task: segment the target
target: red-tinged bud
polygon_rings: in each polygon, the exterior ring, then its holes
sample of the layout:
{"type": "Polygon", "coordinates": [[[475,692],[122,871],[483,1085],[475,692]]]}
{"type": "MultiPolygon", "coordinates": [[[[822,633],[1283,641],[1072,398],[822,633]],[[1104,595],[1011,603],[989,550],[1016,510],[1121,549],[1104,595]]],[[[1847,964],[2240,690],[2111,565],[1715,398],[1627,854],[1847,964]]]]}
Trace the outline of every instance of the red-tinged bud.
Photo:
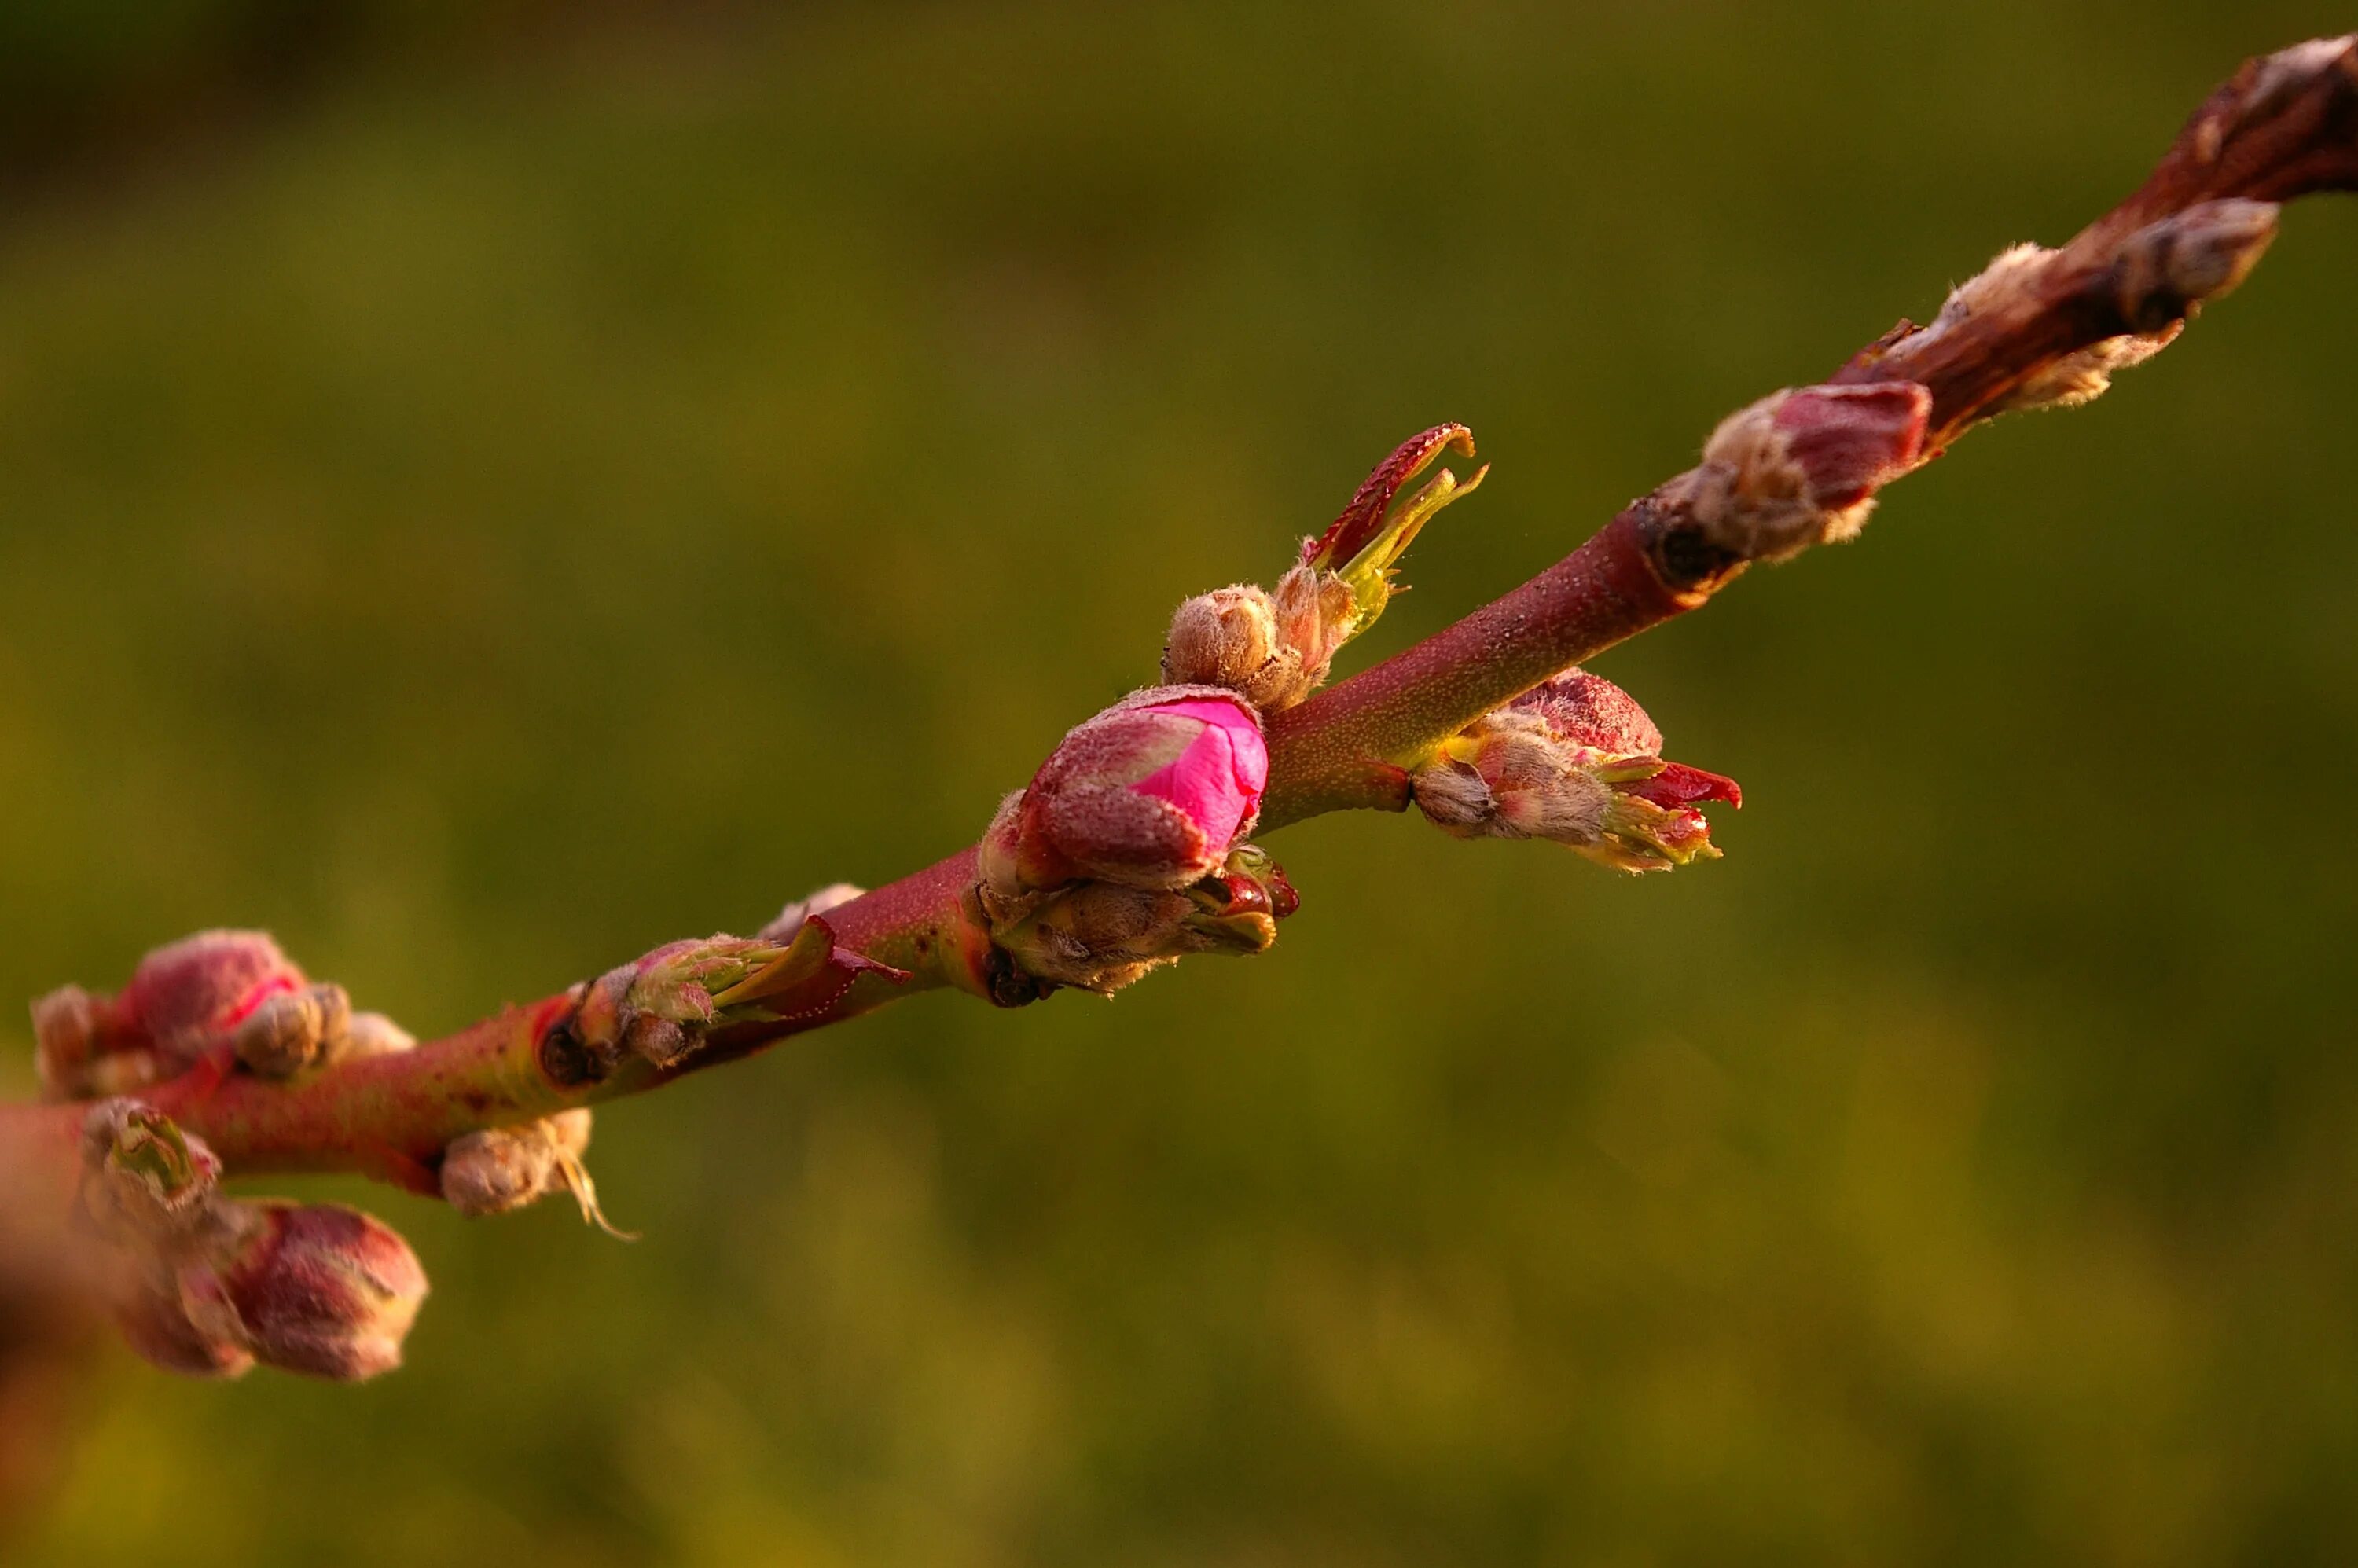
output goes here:
{"type": "Polygon", "coordinates": [[[982,869],[987,886],[1003,901],[1086,879],[1151,890],[1181,890],[1216,870],[1256,819],[1268,773],[1268,754],[1258,715],[1250,705],[1225,688],[1170,686],[1137,693],[1071,730],[1022,793],[1004,804],[982,847],[982,869]]]}
{"type": "Polygon", "coordinates": [[[1863,527],[1876,490],[1920,462],[1932,400],[1929,389],[1914,382],[1886,382],[1856,385],[1825,385],[1777,393],[1724,420],[1705,446],[1703,464],[1675,483],[1679,499],[1714,546],[1746,560],[1779,560],[1821,542],[1848,540],[1863,527]]]}
{"type": "Polygon", "coordinates": [[[1932,401],[1929,389],[1915,382],[1888,382],[1864,385],[1809,387],[1791,394],[1774,413],[1772,426],[1784,436],[1787,454],[1801,473],[1808,498],[1816,507],[1842,512],[1866,501],[1877,488],[1906,473],[1919,460],[1932,401]]]}
{"type": "Polygon", "coordinates": [[[236,1345],[267,1366],[335,1380],[351,1381],[371,1378],[398,1366],[402,1343],[429,1287],[423,1271],[407,1244],[384,1223],[347,1206],[267,1201],[217,1206],[221,1227],[177,1272],[180,1299],[189,1322],[207,1342],[236,1345]]]}
{"type": "Polygon", "coordinates": [[[153,1242],[189,1233],[203,1222],[218,1186],[221,1164],[207,1146],[151,1107],[135,1100],[116,1098],[93,1106],[82,1122],[81,1197],[83,1209],[101,1235],[120,1240],[153,1242]]]}
{"type": "Polygon", "coordinates": [[[1541,838],[1565,844],[1597,862],[1631,872],[1661,869],[1718,855],[1699,805],[1714,799],[1740,806],[1741,793],[1732,779],[1660,759],[1660,731],[1628,693],[1599,677],[1573,670],[1470,726],[1413,775],[1414,798],[1429,818],[1457,837],[1541,838]]]}
{"type": "Polygon", "coordinates": [[[146,954],[114,1005],[117,1026],[125,1033],[139,1034],[158,1047],[190,1059],[219,1036],[236,1027],[275,997],[303,991],[308,980],[267,933],[218,929],[197,934],[146,954]]]}

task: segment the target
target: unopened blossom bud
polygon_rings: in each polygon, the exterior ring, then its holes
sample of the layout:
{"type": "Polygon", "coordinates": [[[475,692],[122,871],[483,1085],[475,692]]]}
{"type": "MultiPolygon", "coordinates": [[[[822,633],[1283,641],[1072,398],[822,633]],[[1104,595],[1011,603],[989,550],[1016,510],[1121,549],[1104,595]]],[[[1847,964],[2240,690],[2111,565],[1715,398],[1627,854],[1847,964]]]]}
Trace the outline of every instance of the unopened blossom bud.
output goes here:
{"type": "Polygon", "coordinates": [[[120,1029],[143,1034],[159,1047],[189,1056],[243,1022],[273,998],[302,991],[309,982],[268,934],[255,931],[215,930],[197,934],[148,952],[113,1004],[120,1029]]]}
{"type": "Polygon", "coordinates": [[[1675,496],[1718,548],[1747,560],[1782,560],[1817,543],[1848,540],[1863,527],[1876,491],[1920,462],[1932,403],[1930,390],[1917,382],[1894,381],[1852,385],[1822,385],[1774,394],[1723,420],[1705,445],[1703,464],[1675,482],[1675,496]]]}
{"type": "Polygon", "coordinates": [[[1184,602],[1174,615],[1163,652],[1163,671],[1166,684],[1219,686],[1238,692],[1260,707],[1285,692],[1302,659],[1299,651],[1281,644],[1275,608],[1267,591],[1254,585],[1237,585],[1196,596],[1184,602]]]}
{"type": "Polygon", "coordinates": [[[1071,730],[1021,794],[1009,799],[985,838],[980,859],[986,885],[1002,900],[1085,879],[1150,890],[1180,890],[1217,869],[1257,817],[1268,771],[1268,754],[1258,715],[1248,702],[1222,687],[1182,686],[1139,691],[1071,730]]]}
{"type": "Polygon", "coordinates": [[[189,1322],[206,1341],[234,1345],[267,1366],[336,1380],[362,1380],[398,1366],[402,1342],[429,1286],[408,1244],[381,1221],[346,1206],[267,1200],[220,1206],[221,1230],[177,1271],[178,1292],[189,1322]]]}
{"type": "Polygon", "coordinates": [[[1431,820],[1458,837],[1541,838],[1565,844],[1599,863],[1631,871],[1658,870],[1718,855],[1698,805],[1710,799],[1741,805],[1735,781],[1660,758],[1660,731],[1626,692],[1599,677],[1573,670],[1495,711],[1443,746],[1433,760],[1413,775],[1414,799],[1431,820]]]}
{"type": "Polygon", "coordinates": [[[118,1239],[152,1241],[187,1233],[201,1223],[219,1184],[220,1162],[206,1145],[148,1105],[125,1098],[95,1104],[83,1119],[81,1144],[82,1177],[81,1191],[82,1208],[101,1234],[118,1239]]]}

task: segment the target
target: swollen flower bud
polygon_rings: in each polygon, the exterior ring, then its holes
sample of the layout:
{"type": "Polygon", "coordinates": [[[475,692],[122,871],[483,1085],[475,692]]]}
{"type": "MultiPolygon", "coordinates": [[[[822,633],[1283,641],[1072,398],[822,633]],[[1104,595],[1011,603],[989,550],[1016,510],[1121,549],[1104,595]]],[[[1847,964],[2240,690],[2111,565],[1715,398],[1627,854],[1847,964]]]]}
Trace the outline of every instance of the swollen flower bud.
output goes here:
{"type": "Polygon", "coordinates": [[[1602,864],[1636,873],[1718,856],[1698,803],[1716,799],[1741,806],[1735,781],[1660,759],[1660,731],[1633,699],[1611,683],[1575,669],[1535,689],[1463,730],[1412,777],[1414,797],[1430,820],[1457,837],[1541,838],[1563,843],[1602,864]]]}
{"type": "Polygon", "coordinates": [[[1850,385],[1822,385],[1776,393],[1725,418],[1708,439],[1701,465],[1673,483],[1680,500],[1714,546],[1744,560],[1779,560],[1817,543],[1848,541],[1863,528],[1877,489],[1906,472],[1920,460],[1932,401],[1929,389],[1915,382],[1898,381],[1850,385]]]}
{"type": "Polygon", "coordinates": [[[1149,890],[1181,890],[1217,869],[1256,819],[1268,773],[1268,755],[1257,712],[1232,692],[1214,687],[1166,687],[1138,692],[1071,730],[1023,790],[1004,803],[983,842],[980,863],[987,889],[1003,902],[1084,879],[1149,890]]]}
{"type": "Polygon", "coordinates": [[[275,997],[300,992],[309,982],[267,933],[250,931],[219,930],[200,933],[146,953],[114,1004],[118,1029],[143,1034],[157,1046],[189,1060],[216,1037],[240,1025],[275,997]]]}
{"type": "Polygon", "coordinates": [[[266,1201],[218,1205],[219,1230],[177,1271],[177,1286],[187,1318],[203,1341],[236,1346],[267,1366],[336,1380],[362,1380],[399,1365],[401,1344],[429,1286],[416,1256],[397,1233],[371,1217],[342,1206],[266,1201]]]}
{"type": "Polygon", "coordinates": [[[1163,654],[1163,675],[1167,684],[1219,686],[1238,692],[1259,707],[1268,708],[1287,692],[1301,666],[1301,651],[1280,643],[1275,607],[1267,592],[1255,585],[1237,585],[1194,597],[1183,603],[1174,617],[1163,654]]]}

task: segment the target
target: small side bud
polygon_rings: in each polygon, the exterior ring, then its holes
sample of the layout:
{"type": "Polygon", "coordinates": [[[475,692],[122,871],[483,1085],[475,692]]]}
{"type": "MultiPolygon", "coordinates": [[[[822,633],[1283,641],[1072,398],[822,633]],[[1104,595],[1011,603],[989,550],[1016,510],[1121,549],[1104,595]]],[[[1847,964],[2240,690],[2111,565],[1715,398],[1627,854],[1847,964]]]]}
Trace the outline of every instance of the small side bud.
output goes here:
{"type": "Polygon", "coordinates": [[[1163,672],[1165,684],[1217,686],[1235,690],[1264,710],[1288,705],[1302,667],[1302,650],[1281,643],[1276,609],[1268,593],[1255,585],[1236,585],[1188,599],[1175,612],[1163,652],[1163,672]]]}
{"type": "Polygon", "coordinates": [[[2202,202],[2137,231],[2122,243],[2116,265],[2117,298],[2122,316],[2135,332],[2152,334],[2193,313],[2205,302],[2232,291],[2249,275],[2276,236],[2278,208],[2274,203],[2240,200],[2202,202]]]}
{"type": "Polygon", "coordinates": [[[340,985],[325,984],[273,996],[253,1011],[231,1033],[236,1057],[252,1072],[265,1077],[285,1078],[315,1065],[339,1058],[348,1043],[351,1011],[348,995],[340,985]]]}
{"type": "Polygon", "coordinates": [[[73,1098],[84,1069],[96,1051],[100,1024],[100,1004],[81,987],[67,985],[37,999],[30,1006],[36,1044],[36,1069],[44,1091],[55,1098],[73,1098]]]}
{"type": "Polygon", "coordinates": [[[1412,778],[1413,797],[1430,820],[1456,837],[1536,838],[1563,843],[1603,865],[1633,872],[1667,869],[1719,854],[1698,805],[1715,799],[1740,806],[1741,794],[1732,779],[1660,759],[1660,731],[1626,691],[1577,669],[1552,680],[1478,721],[1444,746],[1412,778]]]}
{"type": "Polygon", "coordinates": [[[582,1157],[591,1136],[591,1112],[579,1108],[519,1126],[475,1131],[454,1141],[446,1152],[439,1175],[442,1195],[455,1210],[471,1218],[511,1213],[560,1189],[572,1194],[585,1219],[617,1236],[623,1236],[605,1220],[582,1157]]]}
{"type": "Polygon", "coordinates": [[[398,1234],[373,1217],[344,1206],[268,1200],[222,1206],[220,1232],[178,1271],[178,1293],[189,1322],[206,1341],[235,1345],[266,1366],[333,1380],[356,1382],[392,1369],[400,1363],[401,1345],[429,1287],[415,1254],[398,1234]]]}

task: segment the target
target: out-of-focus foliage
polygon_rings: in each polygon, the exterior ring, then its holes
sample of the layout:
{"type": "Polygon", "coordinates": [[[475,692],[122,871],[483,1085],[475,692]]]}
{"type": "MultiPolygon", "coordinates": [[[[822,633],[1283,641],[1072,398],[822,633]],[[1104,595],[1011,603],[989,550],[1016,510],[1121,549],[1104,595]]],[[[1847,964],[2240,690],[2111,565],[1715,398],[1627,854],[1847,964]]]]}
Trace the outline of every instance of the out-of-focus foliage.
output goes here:
{"type": "MultiPolygon", "coordinates": [[[[625,1247],[553,1206],[490,1224],[354,1182],[292,1185],[373,1205],[413,1238],[437,1282],[402,1374],[357,1391],[270,1377],[206,1388],[106,1361],[51,1507],[12,1548],[25,1563],[2279,1563],[2349,1557],[2358,1533],[2358,1074],[2344,986],[2358,903],[2358,836],[2332,806],[2358,758],[2358,545],[2350,481],[2358,215],[2304,203],[2255,282],[2092,410],[2009,421],[1894,491],[1864,542],[1743,581],[1712,609],[1599,663],[1648,703],[1681,756],[1743,780],[1722,863],[1625,882],[1541,845],[1457,845],[1411,818],[1326,818],[1271,840],[1306,899],[1274,953],[1010,1014],[930,997],[601,1116],[592,1161],[625,1247]]],[[[1471,423],[1496,472],[1417,544],[1406,599],[1347,664],[1400,646],[1557,557],[1752,396],[1817,374],[2014,239],[2058,240],[2130,186],[2200,96],[2242,56],[2350,24],[2326,4],[1404,5],[871,6],[491,27],[454,7],[381,6],[266,111],[88,133],[168,61],[199,77],[293,7],[49,4],[5,34],[99,157],[9,125],[42,168],[0,217],[0,996],[120,980],[145,946],[211,923],[267,925],[306,965],[427,1034],[684,934],[746,929],[818,882],[883,880],[968,840],[1066,724],[1153,673],[1164,615],[1188,591],[1276,570],[1396,439],[1445,417],[1471,423]]]]}

